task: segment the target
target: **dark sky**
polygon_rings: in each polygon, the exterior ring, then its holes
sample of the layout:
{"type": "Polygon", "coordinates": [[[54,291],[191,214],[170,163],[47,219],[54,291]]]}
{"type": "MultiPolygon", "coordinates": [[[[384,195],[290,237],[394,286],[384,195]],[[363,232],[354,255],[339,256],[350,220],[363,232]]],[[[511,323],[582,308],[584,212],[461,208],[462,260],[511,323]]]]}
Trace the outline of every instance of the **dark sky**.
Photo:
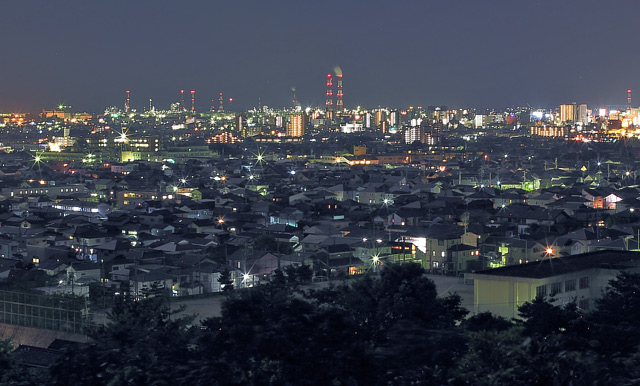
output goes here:
{"type": "Polygon", "coordinates": [[[626,88],[637,90],[635,101],[640,101],[639,0],[526,1],[522,0],[418,0],[414,1],[340,0],[181,1],[149,0],[66,0],[54,1],[8,0],[3,3],[0,24],[0,74],[0,110],[36,111],[62,103],[74,105],[74,110],[101,111],[108,105],[123,106],[124,90],[131,89],[132,107],[143,108],[151,97],[158,108],[165,108],[179,99],[179,89],[197,89],[197,108],[206,109],[221,90],[226,97],[233,97],[235,109],[256,106],[260,97],[263,104],[280,107],[290,104],[292,85],[303,105],[324,105],[325,76],[338,64],[344,72],[345,107],[368,106],[448,105],[454,107],[494,107],[519,105],[554,106],[561,103],[626,104],[626,88]]]}

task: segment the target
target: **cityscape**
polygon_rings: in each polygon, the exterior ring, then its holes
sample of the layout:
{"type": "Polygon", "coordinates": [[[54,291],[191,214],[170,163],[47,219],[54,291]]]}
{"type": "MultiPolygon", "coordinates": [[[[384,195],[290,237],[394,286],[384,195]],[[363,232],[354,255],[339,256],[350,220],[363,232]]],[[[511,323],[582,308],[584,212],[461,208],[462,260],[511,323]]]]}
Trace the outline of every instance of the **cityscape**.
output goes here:
{"type": "Polygon", "coordinates": [[[156,5],[10,5],[5,48],[32,47],[0,66],[6,79],[0,91],[0,384],[183,385],[636,385],[640,376],[640,111],[634,52],[624,59],[633,35],[629,17],[592,0],[579,9],[546,1],[528,5],[426,4],[347,3],[214,5],[195,0],[185,8],[162,0],[156,5]]]}

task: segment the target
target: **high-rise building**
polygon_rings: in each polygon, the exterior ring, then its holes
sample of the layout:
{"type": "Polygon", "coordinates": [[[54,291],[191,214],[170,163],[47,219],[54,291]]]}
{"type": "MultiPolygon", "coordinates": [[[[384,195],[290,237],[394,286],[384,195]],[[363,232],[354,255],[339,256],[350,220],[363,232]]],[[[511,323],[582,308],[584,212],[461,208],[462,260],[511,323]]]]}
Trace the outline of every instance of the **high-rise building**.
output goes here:
{"type": "Polygon", "coordinates": [[[400,115],[398,110],[394,110],[390,112],[389,120],[389,124],[392,126],[399,126],[401,122],[400,119],[400,115]]]}
{"type": "Polygon", "coordinates": [[[294,113],[289,116],[289,120],[286,126],[286,135],[292,137],[302,137],[305,132],[305,115],[302,113],[294,113]]]}
{"type": "Polygon", "coordinates": [[[246,138],[248,135],[247,129],[246,118],[244,114],[240,114],[236,116],[236,133],[239,134],[242,138],[246,138]]]}
{"type": "Polygon", "coordinates": [[[420,125],[416,125],[414,126],[408,126],[404,128],[403,135],[405,144],[411,144],[418,141],[422,142],[424,135],[424,127],[420,125]]]}
{"type": "Polygon", "coordinates": [[[560,121],[563,122],[574,122],[576,115],[576,105],[577,104],[574,103],[570,104],[561,104],[559,107],[559,113],[560,121]]]}
{"type": "Polygon", "coordinates": [[[585,104],[584,104],[577,105],[576,119],[576,123],[583,124],[581,125],[586,125],[588,122],[588,112],[587,105],[585,104]]]}
{"type": "Polygon", "coordinates": [[[380,109],[376,109],[378,110],[375,110],[375,125],[379,127],[380,127],[381,123],[386,119],[386,115],[384,110],[380,109]]]}
{"type": "Polygon", "coordinates": [[[560,105],[559,109],[560,121],[563,123],[569,123],[580,124],[584,125],[588,123],[588,119],[587,104],[581,104],[579,105],[575,103],[569,104],[564,104],[560,105]]]}

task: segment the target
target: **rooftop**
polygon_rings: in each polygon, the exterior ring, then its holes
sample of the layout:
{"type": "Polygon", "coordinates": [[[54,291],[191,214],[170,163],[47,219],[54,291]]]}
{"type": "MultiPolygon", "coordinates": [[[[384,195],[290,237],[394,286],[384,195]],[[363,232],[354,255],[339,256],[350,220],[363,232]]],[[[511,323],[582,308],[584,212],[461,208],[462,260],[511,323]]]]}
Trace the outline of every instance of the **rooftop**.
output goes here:
{"type": "Polygon", "coordinates": [[[555,276],[592,269],[615,269],[620,270],[640,266],[640,252],[605,250],[576,255],[546,259],[539,261],[516,265],[509,266],[476,272],[475,274],[491,276],[506,276],[538,279],[555,276]]]}

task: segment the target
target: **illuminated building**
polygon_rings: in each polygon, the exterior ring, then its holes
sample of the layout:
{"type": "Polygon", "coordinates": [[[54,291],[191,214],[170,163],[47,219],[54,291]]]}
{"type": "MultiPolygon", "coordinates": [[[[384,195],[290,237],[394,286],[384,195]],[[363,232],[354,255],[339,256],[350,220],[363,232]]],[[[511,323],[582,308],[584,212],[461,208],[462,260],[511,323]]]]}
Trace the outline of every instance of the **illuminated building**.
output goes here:
{"type": "Polygon", "coordinates": [[[380,164],[380,162],[376,156],[375,156],[359,155],[361,156],[347,157],[347,161],[350,166],[357,165],[376,165],[380,164]]]}
{"type": "Polygon", "coordinates": [[[361,156],[366,155],[367,149],[367,147],[363,145],[360,146],[356,145],[353,148],[353,152],[354,156],[361,156]]]}
{"type": "Polygon", "coordinates": [[[518,316],[518,307],[527,302],[531,302],[537,297],[550,297],[555,305],[563,305],[575,301],[580,310],[588,311],[595,304],[595,300],[601,296],[609,282],[622,270],[636,271],[640,265],[640,253],[624,251],[599,251],[589,253],[541,259],[524,264],[515,265],[467,274],[466,278],[474,280],[474,313],[487,312],[509,318],[518,316]]]}
{"type": "Polygon", "coordinates": [[[212,137],[205,142],[210,143],[223,143],[227,144],[232,143],[230,144],[242,142],[243,141],[236,136],[230,132],[226,131],[221,133],[220,133],[212,137]]]}
{"type": "Polygon", "coordinates": [[[389,128],[389,125],[387,121],[385,120],[384,119],[381,123],[380,128],[382,133],[387,133],[389,128]]]}
{"type": "Polygon", "coordinates": [[[560,126],[548,126],[545,125],[541,126],[532,126],[530,129],[530,136],[554,137],[563,137],[568,134],[568,130],[564,127],[560,126]]]}
{"type": "Polygon", "coordinates": [[[289,116],[289,120],[286,127],[286,135],[290,137],[302,137],[305,133],[305,115],[301,113],[297,113],[289,116]]]}
{"type": "Polygon", "coordinates": [[[587,104],[582,104],[578,105],[575,103],[570,104],[563,104],[559,106],[559,118],[561,122],[566,123],[571,123],[580,124],[584,125],[588,123],[588,119],[587,104]]]}
{"type": "Polygon", "coordinates": [[[400,115],[398,111],[396,110],[392,111],[391,110],[389,117],[389,124],[392,126],[399,126],[401,122],[400,121],[400,115]]]}
{"type": "Polygon", "coordinates": [[[440,127],[436,125],[437,126],[428,125],[426,126],[421,123],[423,122],[418,123],[418,120],[415,120],[415,124],[404,128],[403,137],[405,144],[411,144],[417,141],[426,144],[433,145],[437,143],[439,138],[440,132],[440,127]]]}
{"type": "Polygon", "coordinates": [[[246,116],[245,118],[244,114],[240,114],[236,116],[236,131],[241,137],[245,138],[248,136],[247,127],[246,116]]]}
{"type": "Polygon", "coordinates": [[[44,118],[57,118],[65,120],[71,120],[72,116],[72,114],[70,111],[61,109],[54,109],[52,110],[43,110],[41,116],[44,118]]]}
{"type": "Polygon", "coordinates": [[[132,137],[128,139],[128,144],[132,151],[140,151],[159,152],[159,139],[155,137],[132,137]]]}
{"type": "Polygon", "coordinates": [[[379,109],[375,111],[375,125],[379,127],[381,126],[382,122],[386,119],[384,110],[379,109]]]}
{"type": "MultiPolygon", "coordinates": [[[[76,140],[74,137],[70,137],[67,135],[63,136],[64,137],[54,137],[53,139],[53,143],[50,144],[50,150],[53,151],[60,151],[61,148],[73,146],[76,140]],[[56,146],[51,146],[54,145],[56,146]]],[[[65,129],[65,133],[66,135],[66,130],[65,129]]]]}
{"type": "Polygon", "coordinates": [[[411,126],[405,127],[403,134],[404,139],[404,143],[408,144],[412,144],[416,141],[422,141],[424,134],[424,127],[420,125],[411,126]]]}
{"type": "Polygon", "coordinates": [[[53,109],[49,110],[43,109],[40,115],[43,119],[50,118],[56,118],[61,119],[67,121],[75,122],[80,121],[86,121],[92,119],[93,116],[90,114],[85,112],[81,113],[73,113],[69,110],[71,106],[64,106],[60,105],[57,109],[53,109]]]}
{"type": "MultiPolygon", "coordinates": [[[[126,205],[134,204],[135,205],[139,205],[148,200],[154,200],[158,199],[159,195],[158,191],[154,190],[138,190],[131,189],[127,190],[119,191],[116,194],[117,200],[117,204],[118,208],[122,208],[126,205]]],[[[174,197],[167,197],[168,200],[174,197]]]]}
{"type": "Polygon", "coordinates": [[[17,196],[22,197],[32,195],[40,195],[44,194],[48,195],[57,196],[80,193],[87,193],[87,189],[85,185],[81,184],[72,184],[56,185],[54,181],[45,181],[41,180],[39,181],[29,180],[17,187],[6,188],[2,189],[2,194],[8,197],[15,197],[17,196]]]}

